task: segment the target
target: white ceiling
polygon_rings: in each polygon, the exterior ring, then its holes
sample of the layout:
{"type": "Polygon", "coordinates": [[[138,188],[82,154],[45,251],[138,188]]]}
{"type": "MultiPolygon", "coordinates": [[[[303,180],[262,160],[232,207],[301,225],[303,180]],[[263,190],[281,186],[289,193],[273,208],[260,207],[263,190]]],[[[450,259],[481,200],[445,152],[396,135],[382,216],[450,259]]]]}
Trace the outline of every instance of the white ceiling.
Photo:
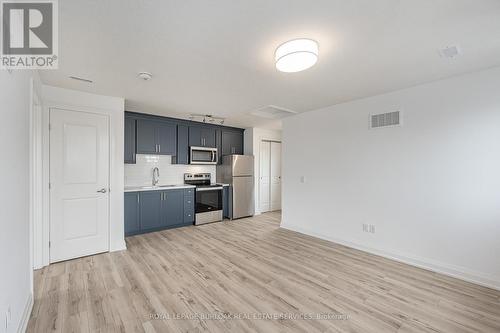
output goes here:
{"type": "Polygon", "coordinates": [[[249,115],[251,111],[270,104],[299,112],[303,112],[351,100],[394,90],[458,74],[500,65],[500,0],[216,0],[212,1],[178,0],[59,0],[60,70],[42,72],[42,80],[47,84],[125,98],[127,110],[182,117],[190,113],[211,114],[228,118],[228,123],[241,126],[279,127],[280,123],[249,115]],[[320,46],[319,62],[312,68],[301,73],[281,73],[274,70],[274,49],[284,41],[301,37],[316,39],[320,46]],[[438,49],[453,44],[459,44],[464,54],[454,59],[440,58],[438,49]],[[151,71],[154,77],[148,82],[138,80],[137,73],[141,71],[151,71]],[[95,80],[93,85],[69,79],[70,74],[95,80]]]}

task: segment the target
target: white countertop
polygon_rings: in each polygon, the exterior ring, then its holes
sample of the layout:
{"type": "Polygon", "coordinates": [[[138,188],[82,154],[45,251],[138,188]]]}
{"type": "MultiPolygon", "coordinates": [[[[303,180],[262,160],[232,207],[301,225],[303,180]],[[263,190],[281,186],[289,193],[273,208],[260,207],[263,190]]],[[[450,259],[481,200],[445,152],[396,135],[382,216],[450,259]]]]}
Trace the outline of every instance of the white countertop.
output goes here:
{"type": "MultiPolygon", "coordinates": [[[[180,189],[195,188],[195,186],[193,185],[182,184],[179,184],[175,185],[169,185],[147,186],[125,186],[124,188],[124,192],[128,192],[157,191],[161,190],[180,189]]],[[[224,187],[229,185],[230,184],[216,183],[214,184],[220,185],[224,187]]]]}
{"type": "Polygon", "coordinates": [[[149,191],[156,191],[163,190],[180,189],[195,188],[195,186],[191,185],[181,184],[177,184],[179,185],[168,185],[148,186],[125,186],[124,191],[125,192],[130,192],[149,191]]]}

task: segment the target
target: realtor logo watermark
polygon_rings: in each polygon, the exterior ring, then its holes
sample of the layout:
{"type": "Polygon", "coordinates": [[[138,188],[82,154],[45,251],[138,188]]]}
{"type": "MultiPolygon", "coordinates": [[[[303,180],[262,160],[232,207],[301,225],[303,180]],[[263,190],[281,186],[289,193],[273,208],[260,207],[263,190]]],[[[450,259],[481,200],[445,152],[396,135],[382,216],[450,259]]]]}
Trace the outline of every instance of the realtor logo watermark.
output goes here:
{"type": "Polygon", "coordinates": [[[1,20],[2,20],[0,68],[5,69],[58,69],[58,13],[57,0],[40,0],[22,1],[2,0],[1,2],[1,20]]]}

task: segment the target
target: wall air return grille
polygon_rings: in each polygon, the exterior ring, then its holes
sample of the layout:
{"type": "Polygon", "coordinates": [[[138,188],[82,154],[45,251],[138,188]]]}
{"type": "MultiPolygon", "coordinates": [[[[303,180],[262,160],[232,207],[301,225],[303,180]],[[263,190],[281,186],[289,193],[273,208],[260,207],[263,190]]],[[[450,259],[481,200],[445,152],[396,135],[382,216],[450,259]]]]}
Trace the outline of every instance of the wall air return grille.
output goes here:
{"type": "Polygon", "coordinates": [[[395,111],[397,112],[392,112],[379,114],[375,114],[370,116],[370,128],[377,128],[391,126],[396,126],[400,125],[400,111],[395,111]]]}

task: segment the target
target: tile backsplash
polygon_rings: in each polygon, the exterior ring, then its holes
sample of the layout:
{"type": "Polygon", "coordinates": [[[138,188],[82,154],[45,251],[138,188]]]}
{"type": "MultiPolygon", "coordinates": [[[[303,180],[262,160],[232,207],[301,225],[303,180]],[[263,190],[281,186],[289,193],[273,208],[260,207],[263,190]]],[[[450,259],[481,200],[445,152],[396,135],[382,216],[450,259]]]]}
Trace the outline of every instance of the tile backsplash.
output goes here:
{"type": "Polygon", "coordinates": [[[157,166],[160,172],[159,183],[161,185],[175,185],[184,183],[184,173],[211,173],[212,182],[216,181],[216,165],[176,165],[171,164],[171,156],[161,155],[146,155],[136,154],[136,164],[125,164],[125,186],[144,186],[151,185],[152,181],[152,169],[157,166]]]}

